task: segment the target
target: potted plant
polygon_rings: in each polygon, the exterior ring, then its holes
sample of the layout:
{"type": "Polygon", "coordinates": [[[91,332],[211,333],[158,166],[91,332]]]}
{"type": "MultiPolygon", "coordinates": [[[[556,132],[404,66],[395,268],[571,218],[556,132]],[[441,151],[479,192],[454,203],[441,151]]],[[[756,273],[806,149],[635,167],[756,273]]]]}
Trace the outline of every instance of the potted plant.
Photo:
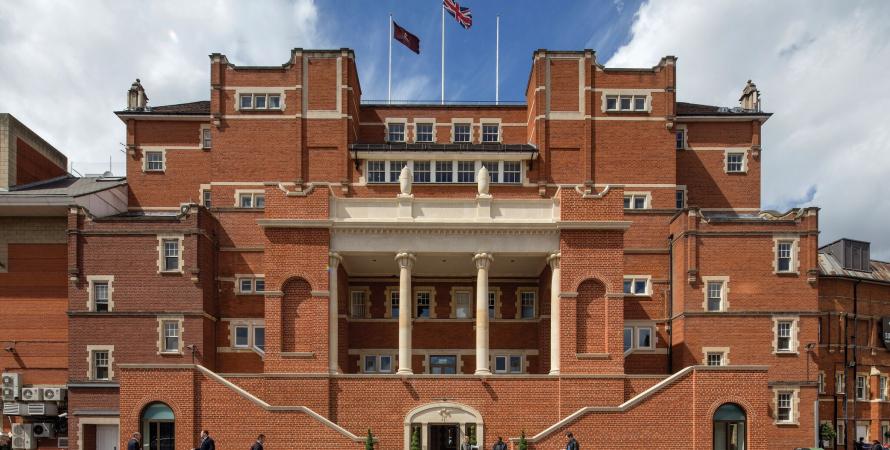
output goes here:
{"type": "Polygon", "coordinates": [[[820,428],[820,436],[822,440],[822,446],[826,447],[835,440],[836,433],[833,427],[830,423],[823,423],[820,428]]]}

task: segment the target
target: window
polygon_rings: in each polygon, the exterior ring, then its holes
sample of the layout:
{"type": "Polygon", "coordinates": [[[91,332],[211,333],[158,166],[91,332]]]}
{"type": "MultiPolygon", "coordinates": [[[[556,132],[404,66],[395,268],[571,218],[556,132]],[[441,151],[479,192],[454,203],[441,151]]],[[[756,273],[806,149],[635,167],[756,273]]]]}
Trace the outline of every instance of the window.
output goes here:
{"type": "Polygon", "coordinates": [[[414,169],[413,175],[415,183],[429,183],[431,180],[430,168],[431,164],[430,161],[414,161],[413,165],[414,169]]]}
{"type": "Polygon", "coordinates": [[[634,96],[634,104],[633,109],[636,111],[642,111],[646,109],[646,97],[640,96],[634,96]]]}
{"type": "Polygon", "coordinates": [[[390,292],[390,318],[398,318],[400,313],[400,293],[397,289],[390,292]]]}
{"type": "Polygon", "coordinates": [[[350,310],[352,318],[366,318],[366,291],[351,291],[351,297],[350,310]]]}
{"type": "Polygon", "coordinates": [[[777,393],[776,412],[776,421],[779,423],[790,423],[793,421],[792,414],[792,408],[793,392],[789,391],[780,391],[777,393]]]}
{"type": "Polygon", "coordinates": [[[836,434],[837,444],[842,445],[844,444],[846,440],[845,433],[845,424],[842,422],[838,422],[836,425],[836,434]]]}
{"type": "Polygon", "coordinates": [[[378,366],[381,373],[387,373],[392,372],[392,357],[388,355],[381,355],[379,359],[379,364],[378,366]]]}
{"type": "Polygon", "coordinates": [[[777,352],[791,352],[792,331],[793,323],[790,321],[779,321],[777,324],[777,352]]]}
{"type": "Polygon", "coordinates": [[[731,152],[726,154],[726,173],[741,173],[745,171],[744,164],[745,154],[740,152],[731,152]]]}
{"type": "Polygon", "coordinates": [[[388,123],[388,129],[387,142],[405,142],[405,123],[388,123]]]}
{"type": "Polygon", "coordinates": [[[364,355],[363,373],[388,373],[392,372],[392,355],[364,355]]]}
{"type": "Polygon", "coordinates": [[[431,297],[430,292],[417,292],[416,297],[416,318],[429,318],[431,309],[430,305],[431,297]]]}
{"type": "Polygon", "coordinates": [[[241,110],[254,110],[281,109],[281,94],[271,94],[259,93],[257,94],[240,94],[240,103],[239,105],[241,110]]]}
{"type": "Polygon", "coordinates": [[[147,171],[165,171],[164,162],[164,152],[160,151],[145,151],[146,162],[145,169],[147,171]]]}
{"type": "Polygon", "coordinates": [[[647,276],[626,276],[624,279],[624,284],[623,286],[625,294],[632,295],[645,296],[650,294],[649,285],[650,278],[647,276]]]}
{"type": "Polygon", "coordinates": [[[485,167],[489,173],[490,183],[499,183],[499,161],[482,161],[482,167],[485,167]]]}
{"type": "Polygon", "coordinates": [[[536,292],[532,291],[521,291],[520,294],[520,313],[521,313],[520,317],[523,319],[531,319],[535,317],[536,313],[536,292]]]}
{"type": "Polygon", "coordinates": [[[257,109],[266,109],[266,103],[267,97],[263,95],[255,95],[254,98],[254,108],[257,109]]]}
{"type": "Polygon", "coordinates": [[[253,95],[251,94],[241,94],[240,97],[240,109],[252,109],[253,107],[253,95]]]}
{"type": "Polygon", "coordinates": [[[265,289],[264,277],[246,277],[244,278],[238,278],[238,293],[243,294],[262,293],[265,289]]]}
{"type": "Polygon", "coordinates": [[[265,285],[264,278],[258,277],[254,279],[254,281],[255,286],[254,291],[258,293],[261,293],[265,291],[265,285]]]}
{"type": "Polygon", "coordinates": [[[245,325],[239,325],[234,327],[234,342],[233,347],[238,348],[249,348],[249,326],[245,325]]]}
{"type": "Polygon", "coordinates": [[[429,370],[431,374],[457,374],[457,357],[453,355],[429,355],[429,370]]]}
{"type": "Polygon", "coordinates": [[[208,189],[204,189],[206,190],[202,190],[202,197],[203,205],[207,208],[211,208],[212,206],[212,194],[210,190],[208,189]]]}
{"type": "Polygon", "coordinates": [[[251,293],[253,289],[252,284],[252,280],[248,278],[244,278],[239,280],[240,289],[240,293],[251,293]]]}
{"type": "Polygon", "coordinates": [[[367,161],[367,177],[369,183],[381,183],[386,181],[386,170],[385,161],[367,161]]]}
{"type": "Polygon", "coordinates": [[[211,130],[208,128],[202,128],[202,148],[206,149],[210,149],[211,147],[212,142],[211,137],[211,130]]]}
{"type": "Polygon", "coordinates": [[[471,125],[468,123],[455,123],[453,126],[453,132],[454,142],[458,143],[462,142],[467,143],[471,141],[470,136],[471,138],[471,125]]]}
{"type": "Polygon", "coordinates": [[[262,352],[264,352],[265,348],[265,330],[264,326],[254,326],[254,337],[253,346],[262,352]]]}
{"type": "Polygon", "coordinates": [[[163,239],[163,249],[164,253],[163,266],[164,271],[180,271],[180,256],[179,239],[163,239]]]}
{"type": "Polygon", "coordinates": [[[521,169],[520,162],[516,161],[504,161],[503,166],[503,183],[521,183],[521,169]]]}
{"type": "Polygon", "coordinates": [[[109,312],[109,281],[104,281],[102,282],[95,282],[93,285],[94,311],[98,312],[109,312]]]}
{"type": "Polygon", "coordinates": [[[364,373],[373,373],[377,372],[377,357],[374,355],[366,355],[364,359],[365,359],[364,366],[364,373]]]}
{"type": "Polygon", "coordinates": [[[497,302],[496,298],[498,293],[489,290],[488,295],[488,315],[489,319],[495,319],[497,316],[497,302]]]}
{"type": "Polygon", "coordinates": [[[882,401],[888,401],[890,398],[888,395],[888,377],[882,374],[879,378],[879,399],[882,401]]]}
{"type": "Polygon", "coordinates": [[[649,195],[645,193],[636,193],[632,194],[624,194],[624,209],[648,209],[648,199],[649,195]]]}
{"type": "Polygon", "coordinates": [[[619,97],[619,104],[620,110],[625,111],[630,111],[632,103],[631,104],[632,98],[633,97],[625,96],[621,96],[623,97],[619,97]]]}
{"type": "Polygon", "coordinates": [[[468,291],[457,291],[454,293],[455,309],[454,317],[462,319],[471,318],[471,293],[468,291]]]}
{"type": "Polygon", "coordinates": [[[624,352],[627,353],[633,350],[655,350],[655,328],[651,325],[642,325],[636,326],[626,325],[623,330],[624,346],[624,352]]]}
{"type": "Polygon", "coordinates": [[[415,142],[433,142],[433,129],[434,125],[431,123],[415,123],[416,135],[415,142]]]}
{"type": "Polygon", "coordinates": [[[855,392],[857,400],[867,400],[868,396],[867,377],[864,375],[856,375],[856,392],[855,392]]]}
{"type": "Polygon", "coordinates": [[[817,376],[817,385],[818,393],[820,394],[824,394],[825,392],[825,373],[821,371],[820,371],[817,376]]]}
{"type": "Polygon", "coordinates": [[[451,183],[453,179],[453,175],[452,171],[453,163],[452,161],[435,161],[436,171],[436,183],[451,183]]]}
{"type": "Polygon", "coordinates": [[[239,203],[240,208],[264,208],[264,193],[238,193],[239,203]]]}
{"type": "Polygon", "coordinates": [[[162,352],[169,353],[176,353],[180,352],[180,326],[179,321],[162,321],[163,339],[162,352]]]}
{"type": "Polygon", "coordinates": [[[407,166],[407,161],[389,161],[389,172],[390,176],[389,181],[392,182],[398,182],[400,174],[402,169],[407,166]]]}
{"type": "Polygon", "coordinates": [[[633,341],[634,331],[633,327],[624,327],[623,333],[624,349],[625,353],[633,348],[633,341]]]}
{"type": "Polygon", "coordinates": [[[522,355],[496,355],[494,358],[494,369],[495,373],[522,373],[522,355]]]}
{"type": "Polygon", "coordinates": [[[724,282],[720,281],[709,281],[707,284],[707,311],[716,312],[723,311],[724,309],[723,300],[724,282]]]}
{"type": "Polygon", "coordinates": [[[745,412],[739,405],[731,403],[726,403],[721,406],[714,412],[713,421],[713,444],[712,448],[716,450],[744,450],[746,448],[746,416],[745,412]]]}
{"type": "Polygon", "coordinates": [[[678,150],[682,150],[686,148],[686,129],[678,129],[675,134],[676,138],[676,142],[675,147],[678,150]]]}
{"type": "Polygon", "coordinates": [[[677,209],[681,209],[685,208],[685,191],[680,189],[678,189],[675,194],[676,208],[677,209]]]}
{"type": "Polygon", "coordinates": [[[268,96],[268,105],[269,109],[281,109],[281,96],[277,94],[271,94],[269,95],[268,96]]]}
{"type": "Polygon", "coordinates": [[[776,246],[776,272],[793,272],[792,264],[794,241],[777,241],[776,246]]]}
{"type": "Polygon", "coordinates": [[[93,374],[93,380],[110,380],[110,366],[109,362],[110,356],[110,351],[106,350],[98,350],[92,352],[93,374]]]}
{"type": "Polygon", "coordinates": [[[458,183],[471,183],[475,182],[475,161],[458,161],[457,168],[458,183]]]}
{"type": "Polygon", "coordinates": [[[607,95],[605,104],[606,108],[606,111],[647,111],[647,95],[607,95]]]}
{"type": "Polygon", "coordinates": [[[845,394],[845,373],[841,371],[837,371],[835,375],[835,392],[838,394],[845,394]]]}
{"type": "Polygon", "coordinates": [[[636,343],[636,347],[640,349],[654,349],[653,334],[653,328],[649,327],[638,327],[636,330],[637,336],[636,343]]]}
{"type": "Polygon", "coordinates": [[[499,142],[499,124],[495,123],[482,123],[482,143],[492,143],[499,142]]]}
{"type": "Polygon", "coordinates": [[[709,366],[720,366],[724,365],[723,362],[723,353],[719,352],[708,352],[706,355],[707,358],[706,363],[709,366]]]}
{"type": "Polygon", "coordinates": [[[617,104],[618,100],[618,96],[607,96],[606,101],[606,110],[609,111],[614,111],[618,109],[618,105],[617,104]]]}

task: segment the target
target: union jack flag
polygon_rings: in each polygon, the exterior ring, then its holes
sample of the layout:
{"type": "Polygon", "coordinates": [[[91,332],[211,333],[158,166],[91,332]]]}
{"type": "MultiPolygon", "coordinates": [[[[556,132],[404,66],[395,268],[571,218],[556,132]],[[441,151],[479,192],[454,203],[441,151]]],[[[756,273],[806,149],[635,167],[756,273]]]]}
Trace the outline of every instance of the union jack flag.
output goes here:
{"type": "Polygon", "coordinates": [[[470,28],[472,24],[472,14],[469,8],[461,6],[453,0],[443,0],[443,7],[451,16],[455,18],[462,27],[466,29],[470,28]]]}

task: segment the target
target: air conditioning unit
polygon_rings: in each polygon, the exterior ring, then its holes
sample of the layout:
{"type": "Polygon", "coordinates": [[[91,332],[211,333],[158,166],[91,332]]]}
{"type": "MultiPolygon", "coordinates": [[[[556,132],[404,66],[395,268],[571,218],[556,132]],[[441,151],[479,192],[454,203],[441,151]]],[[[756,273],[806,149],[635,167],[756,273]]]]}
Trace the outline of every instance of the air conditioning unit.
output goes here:
{"type": "Polygon", "coordinates": [[[2,399],[5,401],[11,401],[17,399],[20,393],[21,379],[21,375],[18,373],[2,373],[2,399]]]}
{"type": "Polygon", "coordinates": [[[3,415],[10,416],[20,416],[25,414],[27,410],[24,404],[16,402],[6,402],[3,406],[3,415]]]}
{"type": "Polygon", "coordinates": [[[41,388],[33,387],[28,388],[22,388],[20,396],[21,400],[26,401],[38,401],[42,400],[42,395],[41,388]]]}
{"type": "Polygon", "coordinates": [[[55,438],[55,432],[53,424],[41,422],[42,423],[32,423],[32,435],[36,438],[55,438]]]}
{"type": "Polygon", "coordinates": [[[35,449],[36,445],[36,440],[32,434],[32,428],[31,424],[22,424],[14,423],[12,426],[12,440],[11,445],[12,449],[31,450],[35,449]]]}
{"type": "Polygon", "coordinates": [[[57,448],[69,448],[68,437],[66,436],[61,436],[63,437],[58,437],[57,442],[57,448]]]}
{"type": "Polygon", "coordinates": [[[27,407],[27,416],[58,416],[58,405],[54,403],[44,402],[36,402],[34,403],[28,403],[24,405],[27,407]]]}
{"type": "Polygon", "coordinates": [[[42,397],[44,401],[53,401],[58,402],[64,400],[66,395],[66,389],[64,388],[54,387],[56,388],[42,388],[42,397]]]}

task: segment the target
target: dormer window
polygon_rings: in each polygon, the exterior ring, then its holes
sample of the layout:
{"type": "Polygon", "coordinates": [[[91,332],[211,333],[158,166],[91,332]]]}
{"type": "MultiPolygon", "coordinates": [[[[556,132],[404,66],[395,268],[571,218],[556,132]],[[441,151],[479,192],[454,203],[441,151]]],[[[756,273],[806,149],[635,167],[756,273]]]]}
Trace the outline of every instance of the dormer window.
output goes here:
{"type": "Polygon", "coordinates": [[[389,123],[388,125],[387,142],[405,142],[405,123],[389,123]]]}
{"type": "Polygon", "coordinates": [[[495,123],[482,123],[482,143],[496,143],[500,141],[499,134],[499,124],[495,123]]]}
{"type": "Polygon", "coordinates": [[[433,142],[433,123],[417,123],[415,126],[416,132],[415,142],[433,142]]]}
{"type": "Polygon", "coordinates": [[[455,123],[453,133],[454,131],[454,143],[469,143],[471,140],[471,125],[468,123],[455,123]]]}

